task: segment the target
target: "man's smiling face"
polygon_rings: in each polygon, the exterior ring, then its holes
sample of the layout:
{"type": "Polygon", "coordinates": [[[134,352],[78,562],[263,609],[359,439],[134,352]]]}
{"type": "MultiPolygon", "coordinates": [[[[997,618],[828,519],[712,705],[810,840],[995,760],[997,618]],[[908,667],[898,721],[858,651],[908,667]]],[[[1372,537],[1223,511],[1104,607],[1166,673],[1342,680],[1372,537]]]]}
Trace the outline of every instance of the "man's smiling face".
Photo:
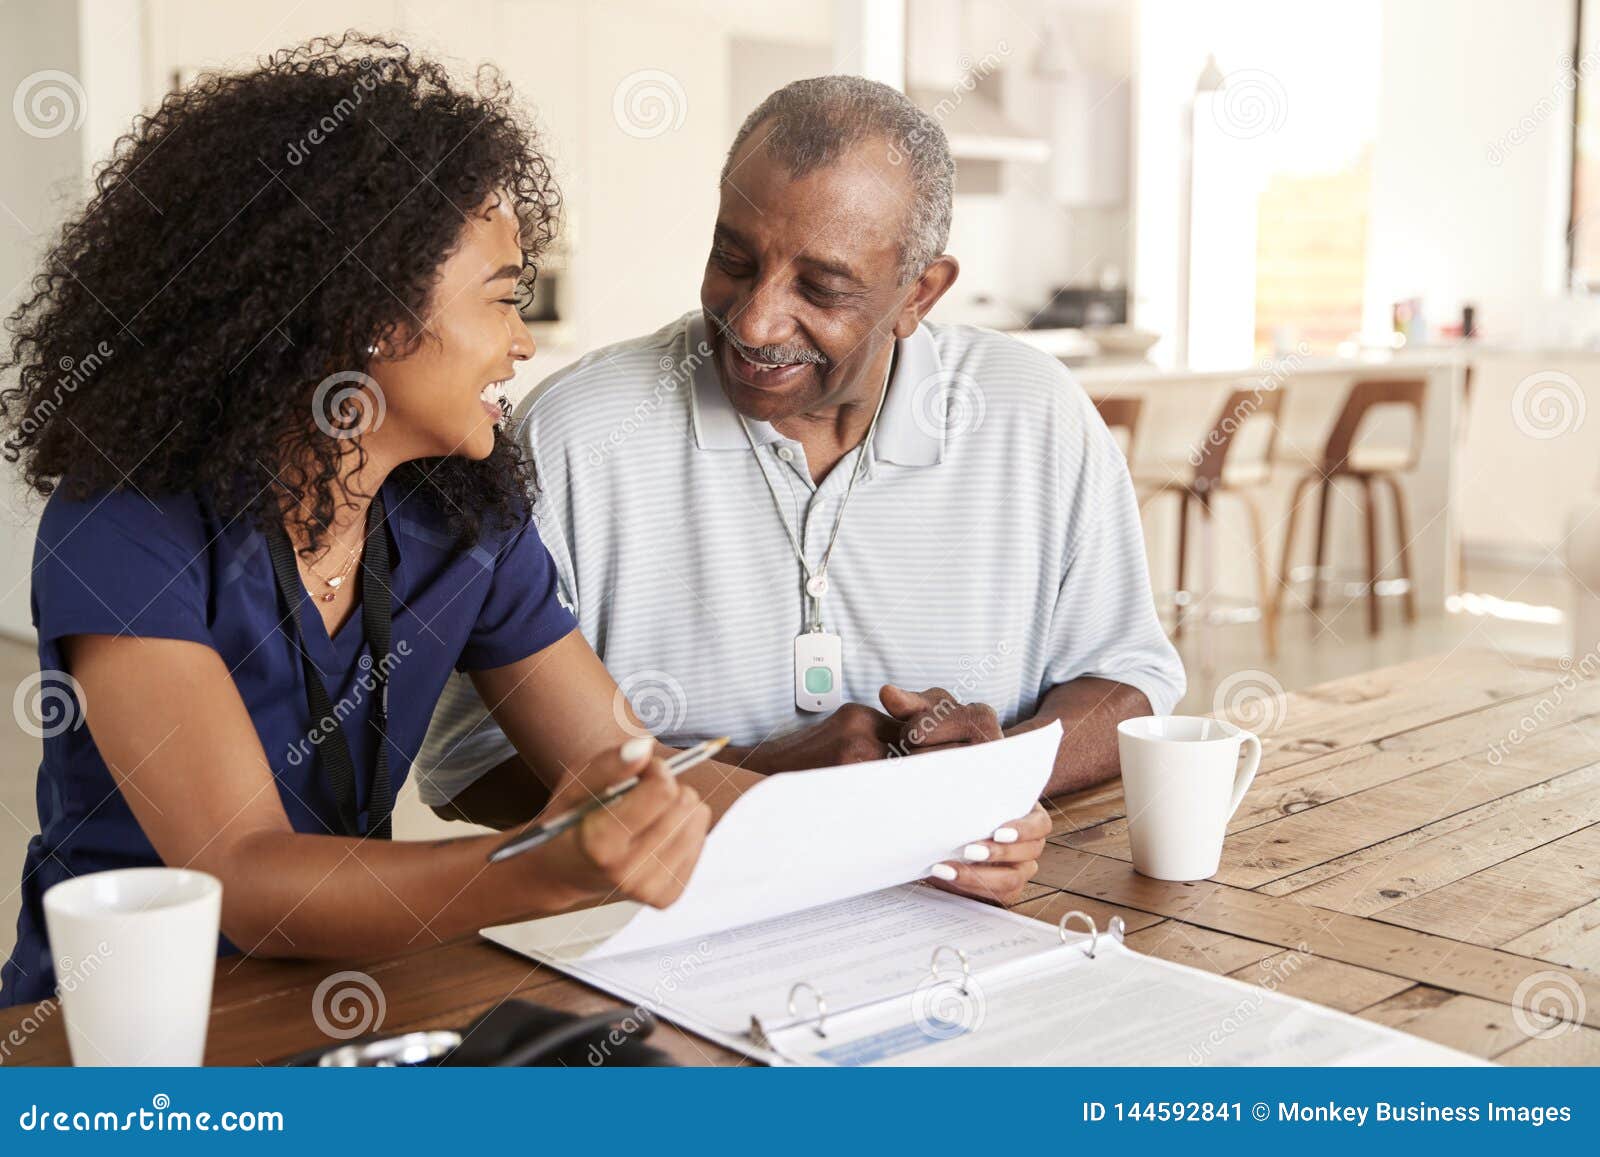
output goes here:
{"type": "Polygon", "coordinates": [[[890,162],[888,141],[868,139],[829,164],[797,177],[768,155],[765,126],[757,126],[733,159],[728,179],[723,182],[717,223],[700,295],[722,385],[735,409],[749,418],[771,422],[875,399],[895,321],[908,288],[899,283],[901,245],[912,193],[908,172],[890,162]]]}

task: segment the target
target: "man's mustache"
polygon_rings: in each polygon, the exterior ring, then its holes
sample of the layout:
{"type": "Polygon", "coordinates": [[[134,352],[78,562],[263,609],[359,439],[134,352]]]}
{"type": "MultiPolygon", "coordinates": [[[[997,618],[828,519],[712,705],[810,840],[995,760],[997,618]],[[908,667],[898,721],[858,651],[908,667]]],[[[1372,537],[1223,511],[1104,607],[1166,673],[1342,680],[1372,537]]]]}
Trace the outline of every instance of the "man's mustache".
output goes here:
{"type": "Polygon", "coordinates": [[[708,315],[716,326],[721,335],[736,351],[749,360],[769,365],[782,365],[808,363],[823,366],[828,364],[829,359],[819,351],[805,347],[778,345],[767,345],[759,347],[748,347],[734,335],[728,322],[715,312],[707,311],[708,315]]]}

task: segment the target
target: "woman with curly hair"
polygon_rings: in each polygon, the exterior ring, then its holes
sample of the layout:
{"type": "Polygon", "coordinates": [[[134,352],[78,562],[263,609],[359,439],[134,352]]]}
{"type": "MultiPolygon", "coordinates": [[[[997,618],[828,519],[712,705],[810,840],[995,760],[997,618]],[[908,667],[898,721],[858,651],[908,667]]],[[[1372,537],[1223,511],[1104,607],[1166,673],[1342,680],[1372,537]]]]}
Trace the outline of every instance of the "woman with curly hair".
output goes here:
{"type": "Polygon", "coordinates": [[[49,728],[36,789],[41,830],[27,850],[16,948],[4,969],[0,1004],[42,999],[55,987],[40,898],[53,883],[88,872],[161,863],[199,868],[223,880],[223,952],[322,957],[369,955],[618,895],[660,905],[678,896],[700,851],[711,811],[688,782],[672,780],[633,720],[616,712],[617,688],[558,601],[552,563],[530,521],[531,468],[502,429],[501,387],[534,351],[516,303],[555,227],[559,197],[537,143],[492,75],[468,92],[397,44],[351,35],[278,53],[247,74],[208,76],[137,121],[97,180],[88,208],[66,226],[10,323],[5,450],[46,502],[33,567],[33,604],[42,673],[70,693],[68,725],[49,728]],[[529,799],[586,800],[597,785],[642,771],[644,786],[526,856],[487,866],[494,835],[415,844],[389,841],[390,813],[450,669],[467,670],[529,766],[529,799]]]}

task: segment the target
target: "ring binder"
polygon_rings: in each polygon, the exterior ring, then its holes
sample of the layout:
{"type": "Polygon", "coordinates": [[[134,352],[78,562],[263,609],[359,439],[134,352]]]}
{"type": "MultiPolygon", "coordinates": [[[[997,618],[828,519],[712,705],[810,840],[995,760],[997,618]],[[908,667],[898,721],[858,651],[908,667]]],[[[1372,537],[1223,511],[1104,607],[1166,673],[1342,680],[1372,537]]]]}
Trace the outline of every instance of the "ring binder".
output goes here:
{"type": "MultiPolygon", "coordinates": [[[[816,1014],[812,1028],[818,1037],[826,1039],[827,1004],[824,995],[809,982],[801,981],[793,985],[789,991],[786,1008],[793,1023],[781,1027],[797,1027],[808,1022],[798,1016],[796,1004],[798,996],[804,989],[812,994],[816,1007],[816,1014]]],[[[759,1016],[752,1015],[748,1032],[751,1039],[756,1046],[774,1052],[778,1051],[773,1044],[771,1036],[759,1016]]]]}
{"type": "Polygon", "coordinates": [[[802,989],[812,992],[816,1007],[815,1025],[813,1029],[819,1037],[826,1038],[825,1026],[827,1017],[827,1005],[823,994],[808,982],[802,981],[792,986],[787,1000],[787,1011],[791,1017],[797,1017],[796,998],[802,989]]]}
{"type": "MultiPolygon", "coordinates": [[[[1067,943],[1068,930],[1067,925],[1076,916],[1087,925],[1091,940],[1089,945],[1085,950],[1085,954],[1091,959],[1095,958],[1100,934],[1095,920],[1082,910],[1072,910],[1063,914],[1058,923],[1058,931],[1063,943],[1067,943]]],[[[1108,931],[1118,944],[1123,942],[1125,934],[1125,923],[1120,916],[1113,916],[1108,925],[1108,931]]]]}
{"type": "MultiPolygon", "coordinates": [[[[1083,909],[1061,915],[1053,936],[1050,924],[916,884],[861,897],[849,907],[824,906],[747,933],[743,927],[720,934],[715,942],[737,950],[742,966],[725,974],[697,973],[673,984],[659,1013],[685,1028],[768,1063],[825,1066],[1075,1064],[1195,1065],[1461,1063],[1465,1056],[1265,987],[1143,954],[1127,943],[1124,921],[1110,916],[1102,927],[1083,909]],[[1238,1015],[1243,1000],[1252,1011],[1248,1018],[1238,1015]],[[749,995],[761,1011],[741,1005],[749,995]],[[962,975],[952,973],[951,953],[962,975]]],[[[567,957],[542,949],[527,954],[624,999],[639,1000],[654,978],[667,976],[668,960],[567,957]]],[[[566,928],[558,923],[544,942],[565,943],[566,928]]]]}
{"type": "MultiPolygon", "coordinates": [[[[748,1035],[753,1045],[771,1052],[780,1052],[773,1040],[773,1033],[809,1025],[818,1038],[827,1039],[828,1006],[824,994],[810,982],[800,981],[790,987],[786,1004],[789,1021],[770,1030],[764,1025],[759,1016],[751,1015],[748,1035]],[[808,1018],[802,1017],[798,1010],[798,998],[804,992],[810,992],[815,1004],[815,1016],[808,1018]]],[[[947,953],[954,954],[961,968],[959,983],[958,991],[962,997],[970,996],[972,969],[969,955],[957,945],[943,944],[934,948],[929,959],[928,969],[931,980],[936,983],[946,981],[940,970],[940,959],[947,953]]],[[[1058,932],[1063,944],[1070,943],[1068,926],[1075,918],[1086,925],[1091,939],[1084,951],[1088,958],[1095,959],[1101,934],[1093,918],[1081,910],[1070,910],[1058,920],[1058,932]]],[[[1107,931],[1119,944],[1125,937],[1125,924],[1121,916],[1114,916],[1108,923],[1107,931]]]]}
{"type": "Polygon", "coordinates": [[[940,945],[934,949],[930,959],[929,969],[931,977],[936,981],[941,979],[938,964],[941,954],[948,952],[954,953],[957,957],[961,967],[961,978],[959,991],[962,996],[969,996],[969,983],[971,972],[970,962],[966,953],[958,947],[950,945],[940,945]]]}

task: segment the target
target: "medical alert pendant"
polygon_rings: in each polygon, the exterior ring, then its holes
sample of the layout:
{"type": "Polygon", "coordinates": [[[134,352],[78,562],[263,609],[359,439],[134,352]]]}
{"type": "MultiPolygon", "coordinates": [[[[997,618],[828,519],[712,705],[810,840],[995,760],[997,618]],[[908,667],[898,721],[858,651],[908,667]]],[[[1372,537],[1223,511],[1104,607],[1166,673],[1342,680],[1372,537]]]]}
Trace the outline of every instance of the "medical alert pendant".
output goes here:
{"type": "Polygon", "coordinates": [[[840,707],[842,691],[842,644],[839,636],[821,631],[804,632],[796,638],[794,651],[795,693],[797,708],[809,712],[830,712],[840,707]]]}

